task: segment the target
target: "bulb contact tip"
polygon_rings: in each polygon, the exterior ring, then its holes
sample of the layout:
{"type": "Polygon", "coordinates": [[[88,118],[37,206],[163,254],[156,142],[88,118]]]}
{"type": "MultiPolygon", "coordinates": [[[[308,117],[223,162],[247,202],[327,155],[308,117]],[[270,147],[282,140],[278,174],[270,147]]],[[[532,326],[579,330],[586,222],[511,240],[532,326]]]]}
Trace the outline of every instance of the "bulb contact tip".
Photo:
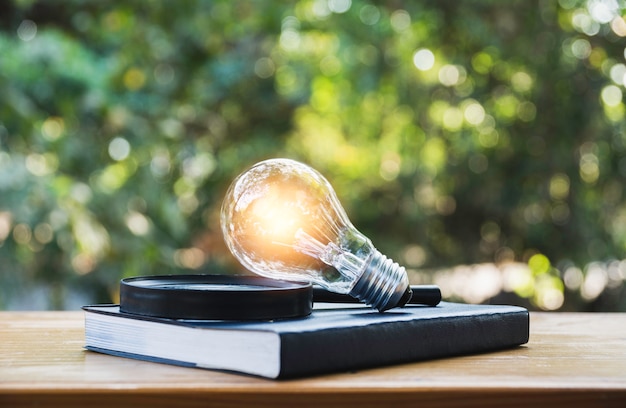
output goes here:
{"type": "Polygon", "coordinates": [[[404,306],[411,300],[413,293],[410,286],[407,287],[407,288],[400,299],[396,307],[402,307],[404,306]]]}

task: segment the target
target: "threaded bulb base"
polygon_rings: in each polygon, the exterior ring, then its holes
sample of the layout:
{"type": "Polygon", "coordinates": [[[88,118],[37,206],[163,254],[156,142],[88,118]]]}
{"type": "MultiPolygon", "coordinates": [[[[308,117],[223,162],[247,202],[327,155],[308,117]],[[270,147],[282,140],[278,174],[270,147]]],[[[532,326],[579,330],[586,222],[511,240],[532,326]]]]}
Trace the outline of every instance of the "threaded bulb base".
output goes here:
{"type": "Polygon", "coordinates": [[[376,250],[365,267],[363,274],[359,278],[350,292],[350,295],[375,308],[382,312],[391,308],[404,306],[411,299],[411,291],[407,275],[404,267],[395,262],[376,250]]]}

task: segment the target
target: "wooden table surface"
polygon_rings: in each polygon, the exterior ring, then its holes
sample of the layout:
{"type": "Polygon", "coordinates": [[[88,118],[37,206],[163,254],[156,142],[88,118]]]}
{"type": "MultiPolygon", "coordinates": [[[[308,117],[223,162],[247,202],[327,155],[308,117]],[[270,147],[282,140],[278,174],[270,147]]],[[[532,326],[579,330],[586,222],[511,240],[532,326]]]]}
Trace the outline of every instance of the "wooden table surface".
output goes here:
{"type": "Polygon", "coordinates": [[[579,406],[610,407],[626,407],[626,314],[585,314],[531,313],[531,336],[527,345],[506,351],[452,358],[288,381],[275,381],[240,375],[164,365],[98,354],[83,350],[83,312],[0,312],[0,407],[37,406],[87,407],[126,406],[172,407],[177,406],[229,407],[242,406],[267,407],[286,406],[291,407],[336,406],[381,407],[524,406],[574,407],[579,406]]]}

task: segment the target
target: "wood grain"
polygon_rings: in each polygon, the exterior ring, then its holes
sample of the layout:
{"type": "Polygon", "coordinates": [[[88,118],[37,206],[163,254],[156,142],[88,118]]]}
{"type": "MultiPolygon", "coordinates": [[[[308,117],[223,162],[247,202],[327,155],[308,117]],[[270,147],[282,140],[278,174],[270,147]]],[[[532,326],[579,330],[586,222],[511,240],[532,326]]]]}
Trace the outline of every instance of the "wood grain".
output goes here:
{"type": "Polygon", "coordinates": [[[61,407],[147,406],[152,407],[227,407],[244,406],[267,407],[287,406],[291,407],[338,406],[378,407],[385,406],[453,407],[526,406],[533,404],[555,407],[602,406],[626,407],[626,314],[583,314],[531,313],[531,339],[527,345],[506,351],[444,359],[288,381],[275,381],[241,375],[157,364],[97,354],[83,350],[83,312],[0,312],[0,407],[36,406],[61,407]]]}

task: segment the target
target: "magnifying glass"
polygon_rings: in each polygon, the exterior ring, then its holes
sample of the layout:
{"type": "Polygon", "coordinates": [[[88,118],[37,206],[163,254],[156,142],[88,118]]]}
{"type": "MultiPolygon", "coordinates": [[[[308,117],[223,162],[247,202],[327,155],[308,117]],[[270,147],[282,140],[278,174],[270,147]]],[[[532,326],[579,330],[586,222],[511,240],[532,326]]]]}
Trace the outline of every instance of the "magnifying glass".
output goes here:
{"type": "MultiPolygon", "coordinates": [[[[224,275],[196,274],[194,275],[170,275],[142,276],[123,279],[120,284],[120,312],[162,318],[193,320],[270,320],[305,317],[311,314],[314,302],[337,303],[359,303],[350,296],[330,292],[309,283],[290,282],[254,276],[240,275],[224,275]]],[[[409,303],[436,306],[441,300],[441,293],[438,287],[433,285],[416,285],[411,287],[413,295],[409,303]]]]}

